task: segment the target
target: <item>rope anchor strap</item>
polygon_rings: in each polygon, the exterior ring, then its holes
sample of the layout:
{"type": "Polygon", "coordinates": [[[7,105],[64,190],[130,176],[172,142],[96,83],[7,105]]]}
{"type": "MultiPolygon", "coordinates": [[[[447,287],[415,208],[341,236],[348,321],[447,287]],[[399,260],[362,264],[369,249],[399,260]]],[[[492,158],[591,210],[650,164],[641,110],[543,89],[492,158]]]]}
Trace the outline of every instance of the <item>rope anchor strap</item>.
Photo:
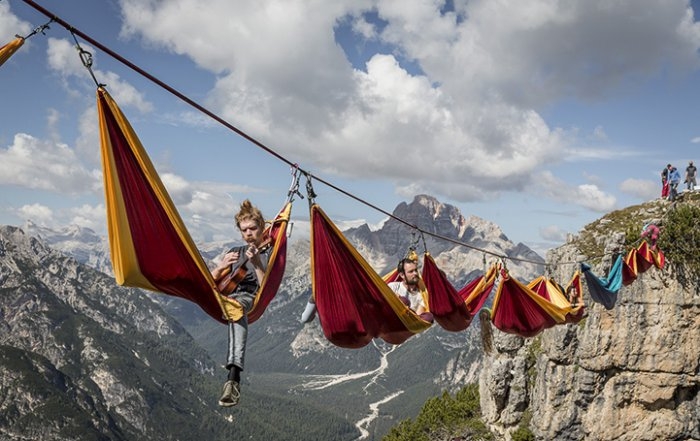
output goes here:
{"type": "Polygon", "coordinates": [[[76,45],[76,49],[78,50],[80,60],[84,66],[88,71],[97,87],[106,87],[106,84],[99,83],[92,69],[93,62],[93,58],[92,53],[82,48],[77,39],[76,35],[71,30],[71,35],[72,35],[76,45]]]}
{"type": "Polygon", "coordinates": [[[315,202],[316,194],[314,191],[312,183],[312,177],[309,173],[305,173],[306,179],[306,189],[309,206],[310,208],[315,202]]]}
{"type": "Polygon", "coordinates": [[[293,202],[295,195],[300,197],[302,200],[304,197],[299,190],[299,184],[300,172],[299,168],[296,163],[292,168],[292,182],[288,191],[287,197],[289,202],[293,202]]]}

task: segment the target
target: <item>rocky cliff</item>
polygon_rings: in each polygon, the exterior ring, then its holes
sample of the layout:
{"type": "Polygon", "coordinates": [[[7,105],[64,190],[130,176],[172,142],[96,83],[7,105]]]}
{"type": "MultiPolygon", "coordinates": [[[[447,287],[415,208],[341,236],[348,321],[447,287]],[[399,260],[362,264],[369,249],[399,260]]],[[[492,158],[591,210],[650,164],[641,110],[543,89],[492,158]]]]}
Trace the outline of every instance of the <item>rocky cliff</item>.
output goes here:
{"type": "MultiPolygon", "coordinates": [[[[675,276],[678,270],[671,261],[663,270],[653,268],[642,274],[636,281],[620,290],[617,303],[611,311],[594,302],[585,294],[587,317],[578,324],[556,326],[533,338],[525,339],[494,330],[493,352],[484,358],[480,379],[481,401],[484,419],[502,439],[527,439],[519,436],[528,431],[538,440],[700,440],[700,297],[697,280],[682,285],[675,276]]],[[[553,275],[559,280],[568,280],[576,267],[571,264],[582,260],[593,264],[593,272],[601,278],[607,274],[612,254],[624,250],[632,231],[638,232],[643,222],[654,219],[662,225],[669,211],[677,208],[663,201],[656,201],[613,213],[588,226],[561,247],[550,252],[547,259],[555,269],[553,275]]]]}
{"type": "Polygon", "coordinates": [[[281,397],[264,395],[245,385],[245,405],[233,411],[222,409],[217,405],[223,371],[177,322],[142,291],[116,286],[112,278],[48,247],[45,243],[15,227],[1,226],[0,231],[0,440],[166,440],[223,439],[328,440],[330,432],[338,439],[353,439],[355,427],[326,411],[281,397]],[[302,416],[311,420],[324,421],[325,425],[308,426],[302,416]],[[280,414],[290,415],[284,419],[268,417],[280,414]]]}

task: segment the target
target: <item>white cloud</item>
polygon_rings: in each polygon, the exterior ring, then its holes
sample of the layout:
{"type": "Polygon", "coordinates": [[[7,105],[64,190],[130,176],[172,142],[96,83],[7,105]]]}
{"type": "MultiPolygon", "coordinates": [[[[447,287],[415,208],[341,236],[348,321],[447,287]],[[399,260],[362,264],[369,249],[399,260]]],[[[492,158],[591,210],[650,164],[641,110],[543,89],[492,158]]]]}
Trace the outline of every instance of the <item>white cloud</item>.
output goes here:
{"type": "MultiPolygon", "coordinates": [[[[492,197],[503,191],[519,191],[527,187],[541,164],[586,158],[617,157],[634,152],[605,149],[568,150],[570,139],[543,119],[539,109],[563,97],[600,98],[628,79],[652,75],[664,62],[686,68],[696,67],[700,33],[685,1],[627,0],[610,5],[606,0],[559,2],[536,0],[508,3],[481,0],[456,3],[456,13],[440,13],[441,2],[410,2],[383,0],[358,2],[212,1],[204,8],[195,0],[148,2],[122,0],[125,36],[141,35],[150,43],[190,57],[197,65],[219,75],[208,102],[223,116],[278,151],[304,159],[321,170],[360,177],[381,176],[403,187],[409,181],[425,192],[463,201],[492,197]],[[334,38],[334,26],[348,18],[358,37],[381,40],[395,49],[393,54],[375,54],[362,71],[354,70],[334,38]],[[386,25],[381,31],[362,14],[373,8],[386,25]],[[422,72],[412,72],[398,62],[399,58],[414,62],[422,72]]],[[[610,206],[615,201],[592,186],[582,186],[575,191],[590,205],[610,206]]],[[[600,126],[591,135],[598,141],[607,139],[600,126]]]]}
{"type": "Polygon", "coordinates": [[[0,2],[0,45],[3,45],[14,39],[16,34],[23,36],[28,35],[32,28],[30,23],[19,19],[18,17],[11,12],[9,3],[7,1],[3,2],[0,2]]]}
{"type": "Polygon", "coordinates": [[[92,105],[85,110],[80,116],[78,122],[78,126],[79,134],[76,140],[76,150],[81,158],[92,164],[101,166],[101,154],[100,137],[97,110],[96,106],[92,105]]]}
{"type": "Polygon", "coordinates": [[[366,224],[371,231],[376,231],[380,230],[389,218],[384,218],[379,221],[375,224],[370,223],[365,219],[339,220],[334,221],[335,224],[341,231],[345,231],[352,228],[356,228],[366,224]]]}
{"type": "Polygon", "coordinates": [[[636,197],[646,201],[658,198],[660,196],[661,188],[660,181],[656,181],[635,179],[627,179],[620,184],[620,190],[625,193],[636,197]]]}
{"type": "Polygon", "coordinates": [[[39,140],[29,135],[19,133],[15,136],[12,144],[4,149],[0,148],[0,185],[16,185],[34,189],[45,190],[65,194],[82,194],[94,192],[101,186],[101,171],[92,169],[87,169],[81,162],[75,151],[65,144],[39,140]]]}
{"type": "MultiPolygon", "coordinates": [[[[48,38],[47,55],[49,67],[63,77],[65,87],[70,92],[75,93],[78,97],[83,94],[73,91],[69,87],[68,78],[75,77],[87,80],[82,85],[90,85],[90,87],[96,87],[89,72],[82,62],[78,51],[70,41],[64,39],[48,38]]],[[[153,105],[145,99],[141,93],[129,83],[122,80],[115,72],[97,70],[96,51],[88,44],[81,43],[81,48],[92,55],[92,70],[99,83],[105,84],[107,89],[121,107],[132,106],[145,113],[153,110],[153,105]]]]}
{"type": "Polygon", "coordinates": [[[562,243],[566,241],[567,232],[563,230],[559,227],[555,225],[549,225],[539,230],[540,235],[544,240],[557,242],[562,243]]]}
{"type": "Polygon", "coordinates": [[[233,237],[237,237],[233,216],[243,198],[253,194],[262,192],[264,190],[244,185],[239,185],[201,181],[188,181],[183,177],[170,172],[161,172],[160,177],[180,215],[187,226],[190,233],[195,240],[229,240],[233,237]]]}
{"type": "Polygon", "coordinates": [[[63,225],[68,224],[76,225],[92,229],[94,231],[99,232],[105,230],[106,220],[106,207],[102,204],[92,205],[84,204],[78,207],[73,207],[69,209],[67,215],[71,219],[67,222],[63,223],[63,225]]]}
{"type": "Polygon", "coordinates": [[[30,205],[25,205],[17,209],[17,214],[24,219],[32,220],[34,222],[42,226],[46,226],[52,223],[53,219],[53,211],[48,207],[44,205],[35,203],[30,205]]]}
{"type": "Polygon", "coordinates": [[[595,212],[603,213],[611,211],[615,208],[616,201],[615,197],[602,191],[597,185],[589,184],[584,184],[573,186],[555,177],[549,172],[542,172],[538,177],[538,183],[536,188],[540,195],[549,197],[555,201],[567,203],[583,207],[595,212]]]}
{"type": "Polygon", "coordinates": [[[608,140],[608,136],[603,127],[601,126],[596,126],[591,136],[597,141],[606,141],[608,140]]]}

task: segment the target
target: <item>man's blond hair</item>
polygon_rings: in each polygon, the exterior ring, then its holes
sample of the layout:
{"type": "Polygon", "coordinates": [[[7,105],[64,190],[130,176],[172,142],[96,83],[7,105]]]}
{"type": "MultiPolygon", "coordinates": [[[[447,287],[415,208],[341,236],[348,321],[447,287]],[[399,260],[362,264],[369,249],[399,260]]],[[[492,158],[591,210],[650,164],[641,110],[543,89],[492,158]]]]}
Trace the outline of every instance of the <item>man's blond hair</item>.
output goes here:
{"type": "Polygon", "coordinates": [[[262,212],[247,199],[245,199],[240,206],[239,212],[236,214],[235,219],[237,227],[240,228],[240,223],[247,220],[250,220],[254,222],[262,229],[264,228],[265,224],[264,218],[262,212]]]}

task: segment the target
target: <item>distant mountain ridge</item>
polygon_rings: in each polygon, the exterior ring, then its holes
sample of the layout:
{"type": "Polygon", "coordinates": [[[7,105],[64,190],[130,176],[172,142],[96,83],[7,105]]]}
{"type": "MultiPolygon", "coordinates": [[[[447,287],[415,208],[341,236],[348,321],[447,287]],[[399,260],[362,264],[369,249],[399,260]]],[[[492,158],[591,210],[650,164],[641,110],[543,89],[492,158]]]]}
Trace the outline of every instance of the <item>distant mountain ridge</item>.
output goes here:
{"type": "Polygon", "coordinates": [[[192,338],[181,325],[140,290],[116,286],[112,278],[50,248],[38,238],[30,237],[17,227],[3,226],[0,230],[0,397],[0,439],[11,441],[32,439],[71,440],[164,440],[225,439],[328,440],[331,426],[335,439],[350,440],[355,428],[329,412],[250,389],[246,391],[245,405],[234,412],[222,410],[217,403],[223,370],[192,338]],[[275,414],[302,414],[328,423],[317,427],[306,427],[298,417],[277,421],[255,411],[264,408],[275,414]]]}
{"type": "MultiPolygon", "coordinates": [[[[465,332],[449,333],[436,326],[395,348],[378,341],[362,349],[351,351],[335,347],[326,341],[317,320],[303,327],[298,320],[310,293],[309,241],[299,239],[289,247],[287,268],[280,292],[261,319],[251,326],[247,361],[245,390],[252,388],[275,397],[290,394],[303,402],[341,416],[358,429],[379,436],[401,419],[415,415],[426,399],[445,390],[454,390],[477,380],[481,357],[478,333],[473,325],[465,332]],[[379,416],[367,419],[372,404],[382,401],[379,416]],[[348,399],[338,400],[339,395],[348,399]]],[[[473,248],[463,247],[455,243],[426,236],[417,240],[409,227],[391,218],[376,232],[365,225],[343,232],[348,239],[379,273],[386,271],[414,245],[421,255],[424,245],[457,288],[462,286],[497,258],[479,249],[499,255],[521,258],[532,262],[511,262],[508,269],[518,277],[529,278],[542,271],[542,258],[522,244],[513,244],[497,225],[474,216],[464,218],[457,208],[426,195],[418,195],[412,202],[399,204],[394,211],[395,215],[424,230],[453,240],[470,244],[473,248]]],[[[167,296],[148,294],[179,321],[212,358],[220,363],[225,355],[225,328],[211,320],[194,304],[167,296]]],[[[55,232],[33,226],[30,231],[48,243],[87,264],[102,268],[108,260],[108,244],[93,233],[73,228],[55,232]]],[[[201,245],[206,261],[224,252],[229,244],[219,244],[218,254],[211,246],[201,245]]],[[[222,378],[221,370],[216,370],[214,383],[222,378]]]]}

